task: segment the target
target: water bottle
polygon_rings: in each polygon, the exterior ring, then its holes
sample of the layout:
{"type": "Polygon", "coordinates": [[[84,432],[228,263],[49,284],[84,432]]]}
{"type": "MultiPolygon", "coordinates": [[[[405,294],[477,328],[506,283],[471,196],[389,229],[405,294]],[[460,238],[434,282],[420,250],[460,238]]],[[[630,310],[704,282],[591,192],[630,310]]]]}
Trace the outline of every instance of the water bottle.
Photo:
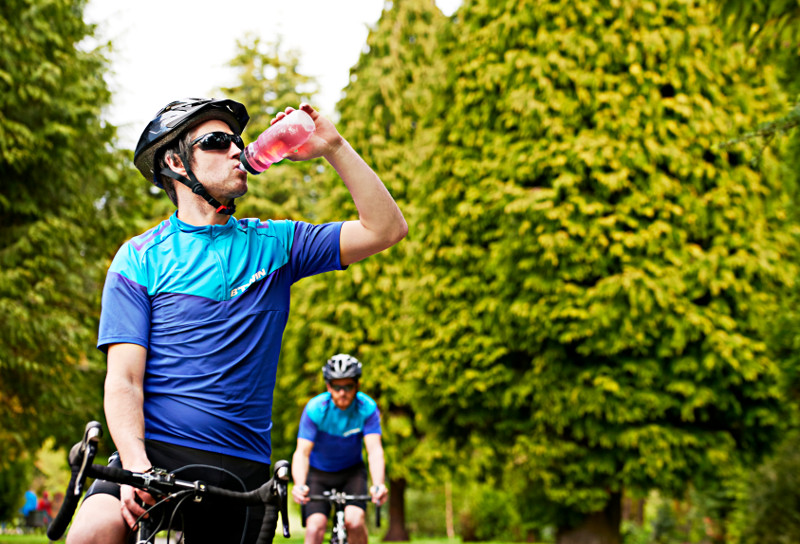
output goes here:
{"type": "Polygon", "coordinates": [[[294,110],[283,118],[272,125],[259,136],[256,141],[249,144],[240,155],[240,169],[255,175],[259,174],[275,163],[281,160],[287,155],[295,151],[306,142],[315,131],[315,123],[308,113],[301,110],[294,110]]]}

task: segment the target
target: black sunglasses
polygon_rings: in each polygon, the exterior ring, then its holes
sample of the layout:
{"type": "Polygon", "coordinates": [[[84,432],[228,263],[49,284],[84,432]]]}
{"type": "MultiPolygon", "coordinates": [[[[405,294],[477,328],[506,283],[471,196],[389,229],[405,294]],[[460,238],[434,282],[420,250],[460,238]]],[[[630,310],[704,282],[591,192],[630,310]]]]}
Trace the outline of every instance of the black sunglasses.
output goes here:
{"type": "Polygon", "coordinates": [[[226,151],[230,146],[232,141],[240,150],[244,150],[244,144],[240,135],[219,131],[217,132],[211,132],[197,138],[191,142],[190,147],[199,144],[201,150],[208,151],[226,151]]]}
{"type": "Polygon", "coordinates": [[[330,386],[334,391],[338,392],[342,391],[349,392],[353,391],[355,388],[355,384],[339,385],[330,384],[330,386]]]}

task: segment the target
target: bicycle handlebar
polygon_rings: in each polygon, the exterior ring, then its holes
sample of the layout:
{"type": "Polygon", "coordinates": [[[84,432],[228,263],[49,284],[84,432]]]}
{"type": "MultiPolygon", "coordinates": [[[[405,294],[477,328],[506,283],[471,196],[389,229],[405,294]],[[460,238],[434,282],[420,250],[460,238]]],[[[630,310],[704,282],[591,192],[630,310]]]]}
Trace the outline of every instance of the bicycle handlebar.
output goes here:
{"type": "Polygon", "coordinates": [[[86,425],[81,442],[75,444],[71,449],[68,455],[68,460],[71,470],[71,478],[61,506],[56,516],[48,528],[47,535],[50,540],[58,540],[63,534],[70,522],[83,492],[83,488],[87,476],[86,469],[93,462],[97,449],[97,445],[102,432],[101,424],[93,420],[86,425]]]}
{"type": "Polygon", "coordinates": [[[289,538],[288,506],[287,501],[288,493],[289,463],[283,460],[276,462],[273,468],[273,477],[258,488],[250,491],[243,492],[207,485],[201,481],[178,480],[173,474],[162,471],[139,473],[113,467],[92,464],[102,430],[99,422],[90,422],[86,427],[82,441],[73,445],[68,458],[72,473],[62,506],[47,531],[48,539],[55,541],[61,537],[69,524],[82,494],[87,477],[97,478],[124,485],[129,485],[153,493],[167,495],[176,490],[193,491],[197,500],[201,500],[203,496],[213,496],[230,499],[243,504],[263,504],[266,509],[258,539],[258,544],[267,544],[272,541],[276,531],[279,511],[283,522],[283,536],[289,538]]]}
{"type": "MultiPolygon", "coordinates": [[[[366,494],[353,495],[338,491],[335,490],[325,491],[320,495],[308,495],[308,500],[327,501],[332,504],[345,505],[349,501],[371,500],[373,496],[366,494]]],[[[381,505],[376,504],[376,527],[381,527],[381,514],[380,516],[381,505]]]]}

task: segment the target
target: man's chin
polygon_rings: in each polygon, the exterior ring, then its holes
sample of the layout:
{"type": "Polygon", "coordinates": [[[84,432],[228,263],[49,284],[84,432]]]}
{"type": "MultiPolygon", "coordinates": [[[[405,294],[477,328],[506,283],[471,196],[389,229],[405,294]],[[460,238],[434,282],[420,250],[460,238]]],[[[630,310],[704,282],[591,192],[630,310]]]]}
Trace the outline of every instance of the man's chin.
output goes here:
{"type": "Polygon", "coordinates": [[[338,404],[334,403],[336,407],[342,410],[345,410],[349,407],[351,403],[340,403],[338,404]]]}
{"type": "Polygon", "coordinates": [[[248,189],[248,185],[246,176],[245,174],[244,179],[240,180],[230,192],[231,198],[238,198],[243,196],[247,193],[248,189]]]}

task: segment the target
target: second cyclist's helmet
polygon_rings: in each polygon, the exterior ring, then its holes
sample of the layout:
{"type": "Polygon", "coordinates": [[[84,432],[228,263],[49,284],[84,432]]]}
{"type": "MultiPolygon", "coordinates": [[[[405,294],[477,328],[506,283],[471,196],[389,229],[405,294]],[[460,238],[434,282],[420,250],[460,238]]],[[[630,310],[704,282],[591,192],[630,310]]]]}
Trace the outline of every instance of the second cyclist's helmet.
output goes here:
{"type": "Polygon", "coordinates": [[[217,119],[225,121],[236,134],[241,134],[249,120],[249,116],[244,105],[238,102],[227,99],[199,98],[189,98],[172,102],[160,110],[147,126],[141,135],[136,147],[134,157],[134,164],[144,177],[160,188],[163,188],[157,172],[154,169],[157,152],[178,138],[185,130],[206,120],[217,119]]]}
{"type": "Polygon", "coordinates": [[[348,378],[359,379],[362,373],[362,364],[354,357],[347,354],[337,354],[330,358],[323,367],[323,376],[326,382],[338,379],[344,379],[348,378]]]}

